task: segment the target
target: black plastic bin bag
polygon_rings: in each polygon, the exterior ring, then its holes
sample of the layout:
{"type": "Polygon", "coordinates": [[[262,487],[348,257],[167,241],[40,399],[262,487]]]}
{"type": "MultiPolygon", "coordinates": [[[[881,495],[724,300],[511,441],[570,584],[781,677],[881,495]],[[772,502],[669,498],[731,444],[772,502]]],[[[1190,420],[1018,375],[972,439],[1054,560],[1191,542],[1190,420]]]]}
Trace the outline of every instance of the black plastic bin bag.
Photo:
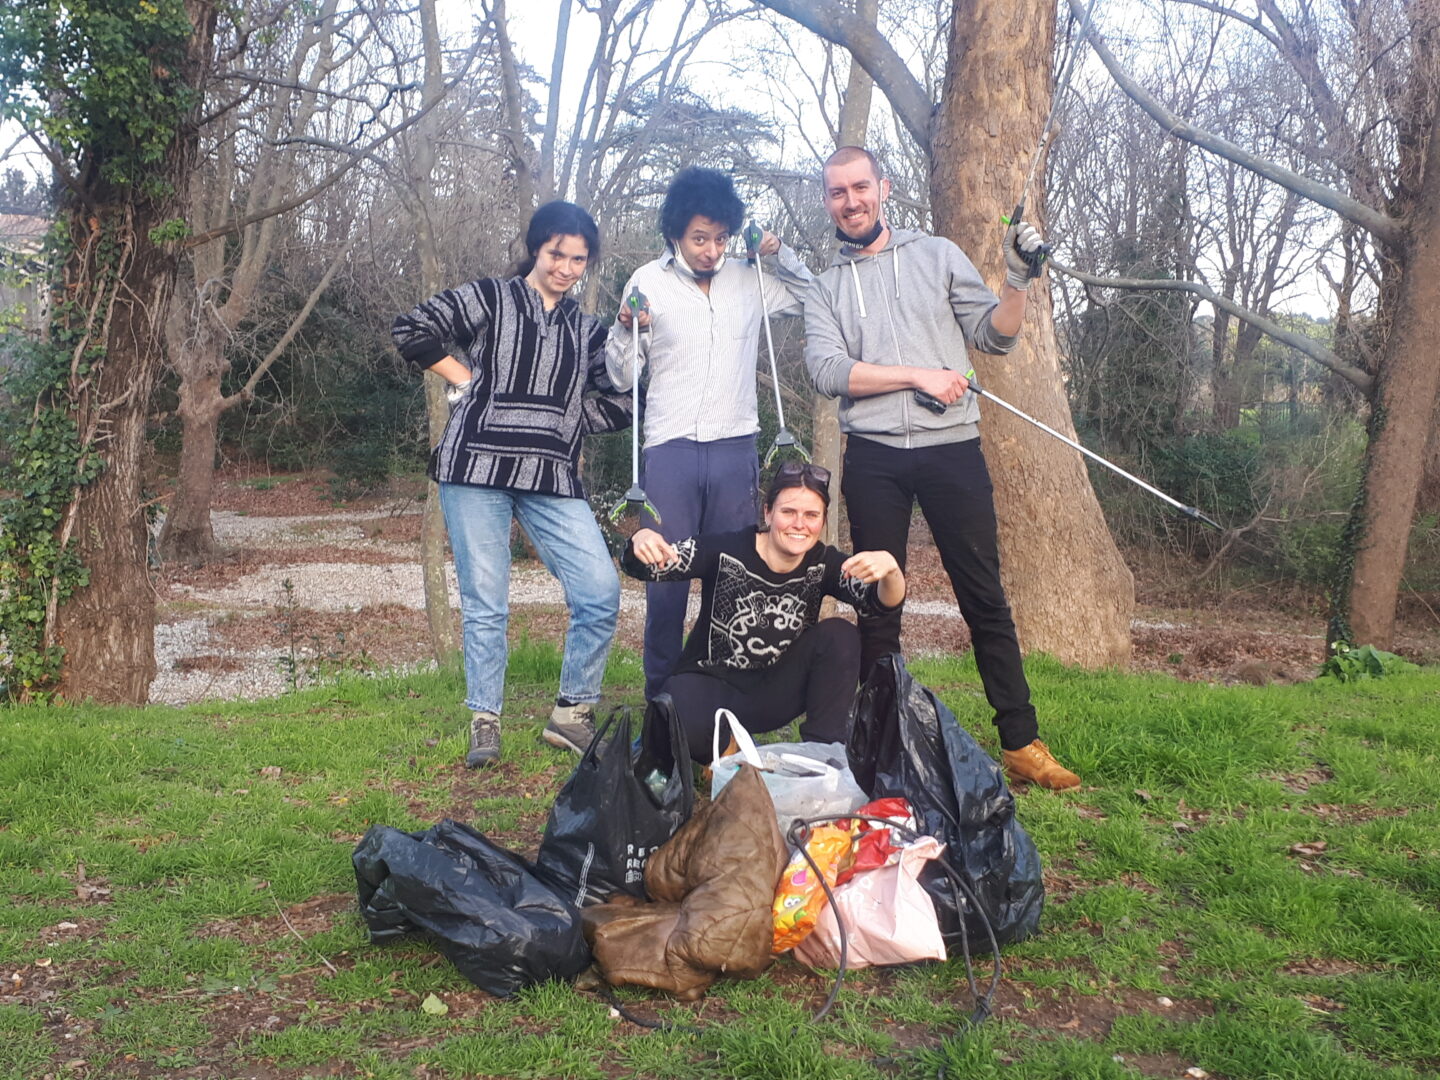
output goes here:
{"type": "MultiPolygon", "coordinates": [[[[937,696],[910,676],[899,654],[877,660],[860,693],[847,749],[852,771],[871,798],[902,796],[911,802],[919,830],[946,843],[945,858],[966,880],[988,918],[999,946],[1024,940],[1038,930],[1044,898],[1039,855],[1031,838],[1015,818],[1014,800],[999,766],[974,740],[937,696]]],[[[989,940],[982,921],[957,894],[947,874],[934,862],[923,871],[920,880],[934,902],[950,955],[957,954],[963,929],[972,952],[989,951],[989,940]]]]}
{"type": "Polygon", "coordinates": [[[648,706],[641,740],[633,741],[631,710],[625,706],[612,711],[554,801],[536,861],[536,873],[571,903],[581,906],[607,902],[619,893],[645,898],[644,871],[646,860],[690,818],[694,801],[692,769],[687,742],[669,695],[659,694],[648,706]]]}
{"type": "Polygon", "coordinates": [[[480,988],[501,997],[552,978],[571,980],[591,963],[578,911],[537,878],[529,864],[464,824],[447,819],[423,832],[409,833],[384,825],[371,826],[353,853],[360,909],[375,944],[413,933],[425,933],[464,976],[480,988]]]}

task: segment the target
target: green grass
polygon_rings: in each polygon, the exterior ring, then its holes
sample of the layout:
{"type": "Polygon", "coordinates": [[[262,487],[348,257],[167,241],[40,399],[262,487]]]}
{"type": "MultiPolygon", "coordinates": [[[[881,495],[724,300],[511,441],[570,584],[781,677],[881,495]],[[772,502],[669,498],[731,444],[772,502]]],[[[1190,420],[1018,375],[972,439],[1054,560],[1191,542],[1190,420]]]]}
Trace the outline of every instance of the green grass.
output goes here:
{"type": "MultiPolygon", "coordinates": [[[[596,996],[549,984],[499,1002],[474,989],[423,941],[372,947],[353,908],[352,845],[373,821],[414,829],[453,815],[521,850],[533,847],[572,759],[538,741],[560,668],[552,645],[522,640],[512,654],[503,766],[480,776],[463,771],[464,715],[456,673],[344,681],[275,700],[178,709],[3,709],[0,725],[0,1080],[30,1080],[48,1073],[125,1078],[194,1068],[215,1076],[527,1077],[788,1078],[956,1077],[1097,1078],[1180,1075],[1190,1065],[1230,1080],[1393,1080],[1436,1075],[1440,1059],[1440,672],[1420,670],[1366,683],[1224,688],[1030,662],[1045,738],[1087,782],[1078,794],[1023,793],[1018,814],[1038,843],[1051,883],[1042,934],[1007,950],[995,1019],[960,1036],[969,1006],[961,964],[852,975],[830,1019],[809,1023],[829,984],[784,959],[760,980],[722,983],[690,1006],[627,992],[631,1007],[699,1029],[651,1034],[615,1018],[596,996]],[[430,993],[450,1006],[440,1017],[419,1008],[430,993]]],[[[971,662],[923,660],[914,667],[988,748],[997,749],[971,662]]],[[[609,670],[610,699],[637,701],[641,675],[636,657],[617,653],[609,670]]]]}

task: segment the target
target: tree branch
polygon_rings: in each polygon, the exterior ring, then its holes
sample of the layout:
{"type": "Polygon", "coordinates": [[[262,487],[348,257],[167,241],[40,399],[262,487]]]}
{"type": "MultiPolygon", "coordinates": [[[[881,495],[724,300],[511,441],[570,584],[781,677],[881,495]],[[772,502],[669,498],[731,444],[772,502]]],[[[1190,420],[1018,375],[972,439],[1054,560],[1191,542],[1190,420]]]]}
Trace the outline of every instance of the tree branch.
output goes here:
{"type": "Polygon", "coordinates": [[[1216,293],[1208,286],[1200,282],[1171,279],[1118,278],[1093,275],[1068,266],[1052,258],[1048,262],[1052,268],[1089,286],[1133,290],[1188,292],[1209,302],[1217,308],[1259,329],[1281,343],[1291,346],[1335,374],[1345,379],[1369,397],[1373,391],[1374,379],[1370,374],[1346,362],[1337,354],[1306,335],[1290,330],[1268,318],[1241,306],[1216,293]]]}
{"type": "MultiPolygon", "coordinates": [[[[445,98],[443,94],[394,127],[387,130],[364,147],[353,151],[350,160],[333,170],[310,188],[288,199],[187,239],[181,247],[186,250],[196,248],[217,239],[237,233],[249,226],[303,205],[337,182],[380,147],[420,121],[445,98]]],[[[477,36],[475,43],[466,55],[464,63],[456,76],[445,85],[446,94],[465,77],[471,63],[478,52],[483,38],[477,36]]]]}
{"type": "Polygon", "coordinates": [[[293,319],[280,338],[253,372],[239,391],[222,399],[220,409],[222,413],[235,405],[253,400],[258,383],[288,347],[305,323],[354,245],[358,234],[354,234],[344,245],[327,268],[320,280],[312,290],[302,308],[293,319]]]}
{"type": "Polygon", "coordinates": [[[760,4],[801,24],[822,38],[848,50],[881,89],[913,138],[929,153],[934,104],[924,87],[910,71],[903,60],[877,28],[834,0],[757,0],[760,4]]]}
{"type": "MultiPolygon", "coordinates": [[[[1095,52],[1121,90],[1170,134],[1229,160],[1329,209],[1371,233],[1376,239],[1393,246],[1399,245],[1403,237],[1403,228],[1397,220],[1358,200],[1246,150],[1181,118],[1141,86],[1117,60],[1096,28],[1092,26],[1089,40],[1095,52]]],[[[1078,19],[1084,17],[1085,8],[1080,0],[1068,0],[1078,19]]]]}

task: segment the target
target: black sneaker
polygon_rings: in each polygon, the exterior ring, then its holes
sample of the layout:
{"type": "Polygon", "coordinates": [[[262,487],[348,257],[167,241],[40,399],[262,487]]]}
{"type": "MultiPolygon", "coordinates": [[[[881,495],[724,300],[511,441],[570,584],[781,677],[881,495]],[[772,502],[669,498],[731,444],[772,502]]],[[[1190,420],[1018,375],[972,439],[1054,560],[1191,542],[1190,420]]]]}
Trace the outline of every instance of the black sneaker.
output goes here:
{"type": "Polygon", "coordinates": [[[594,705],[586,703],[569,706],[556,705],[541,737],[550,745],[582,754],[589,746],[595,735],[594,716],[594,705]]]}
{"type": "Polygon", "coordinates": [[[466,767],[472,769],[484,767],[498,760],[500,756],[500,717],[494,713],[486,711],[477,711],[473,715],[470,725],[469,740],[469,750],[465,759],[466,767]]]}

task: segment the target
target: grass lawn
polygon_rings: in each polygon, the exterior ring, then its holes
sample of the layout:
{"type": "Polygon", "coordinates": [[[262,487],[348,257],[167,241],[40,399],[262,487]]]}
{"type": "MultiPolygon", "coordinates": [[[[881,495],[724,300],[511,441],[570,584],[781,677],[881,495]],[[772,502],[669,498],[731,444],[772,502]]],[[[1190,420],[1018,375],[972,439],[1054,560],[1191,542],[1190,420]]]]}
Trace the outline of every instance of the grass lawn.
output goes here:
{"type": "MultiPolygon", "coordinates": [[[[551,799],[573,762],[536,738],[559,670],[554,649],[530,645],[512,663],[504,762],[495,772],[466,773],[457,674],[358,680],[265,702],[190,709],[0,709],[0,1080],[157,1076],[210,1078],[721,1077],[810,1080],[891,1076],[1064,1078],[1183,1077],[1189,1068],[1231,1080],[1401,1080],[1440,1072],[1440,672],[1405,673],[1370,683],[1225,688],[1029,664],[1046,739],[1087,782],[1078,794],[1022,793],[1018,813],[1041,849],[1049,894],[1040,936],[1006,951],[995,1019],[958,1035],[969,1001],[959,963],[852,975],[830,1019],[808,1023],[829,982],[783,958],[759,981],[722,983],[693,1007],[628,994],[636,1009],[698,1025],[702,1034],[648,1033],[615,1018],[596,996],[552,984],[500,1002],[474,989],[425,943],[371,947],[355,909],[349,851],[372,821],[414,829],[451,815],[504,843],[533,852],[551,799]],[[431,994],[448,1008],[438,1016],[420,1006],[431,994]]],[[[924,661],[914,667],[991,750],[996,746],[972,663],[924,661]]],[[[637,700],[641,677],[634,657],[612,662],[612,697],[637,700]]]]}

